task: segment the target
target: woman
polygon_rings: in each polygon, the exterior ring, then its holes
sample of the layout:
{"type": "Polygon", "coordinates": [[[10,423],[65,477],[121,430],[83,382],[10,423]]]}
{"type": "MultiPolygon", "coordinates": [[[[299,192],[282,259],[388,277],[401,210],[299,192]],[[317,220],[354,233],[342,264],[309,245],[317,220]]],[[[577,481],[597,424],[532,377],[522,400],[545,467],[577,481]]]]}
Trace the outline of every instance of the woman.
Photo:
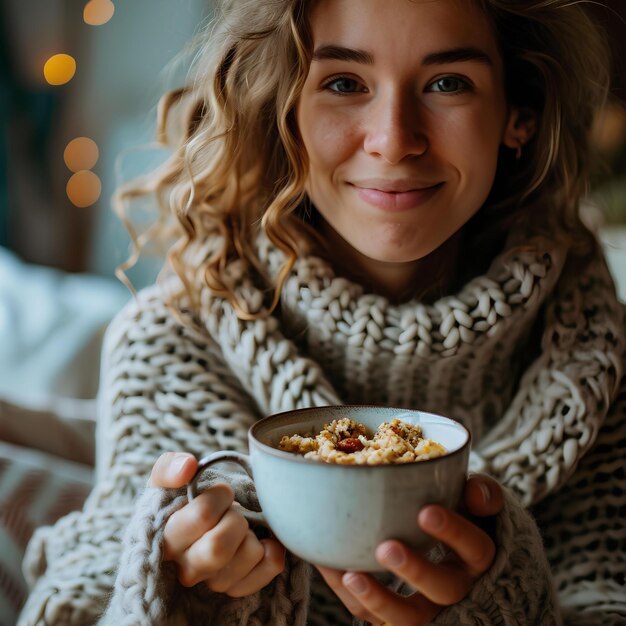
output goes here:
{"type": "Polygon", "coordinates": [[[617,623],[626,613],[623,585],[625,478],[619,459],[625,447],[624,402],[618,395],[624,356],[623,312],[595,241],[580,223],[578,208],[590,163],[589,128],[606,92],[606,59],[601,37],[576,2],[322,0],[315,1],[227,2],[198,62],[194,86],[164,101],[162,130],[172,109],[186,117],[186,133],[162,169],[121,194],[123,198],[155,191],[166,208],[159,226],[181,235],[168,256],[173,274],[121,313],[109,329],[104,353],[97,484],[84,509],[35,534],[26,559],[34,588],[19,624],[100,622],[220,624],[342,624],[359,617],[376,625],[617,623]],[[400,595],[364,574],[310,568],[249,526],[231,506],[234,499],[254,505],[253,485],[237,473],[210,473],[203,495],[188,505],[182,488],[195,472],[195,457],[214,449],[246,449],[246,428],[263,415],[292,408],[345,402],[402,405],[454,416],[471,428],[475,449],[472,468],[492,475],[470,479],[465,490],[468,517],[434,506],[425,507],[415,522],[450,549],[450,556],[433,563],[394,540],[376,550],[382,565],[416,593],[400,595]]]}

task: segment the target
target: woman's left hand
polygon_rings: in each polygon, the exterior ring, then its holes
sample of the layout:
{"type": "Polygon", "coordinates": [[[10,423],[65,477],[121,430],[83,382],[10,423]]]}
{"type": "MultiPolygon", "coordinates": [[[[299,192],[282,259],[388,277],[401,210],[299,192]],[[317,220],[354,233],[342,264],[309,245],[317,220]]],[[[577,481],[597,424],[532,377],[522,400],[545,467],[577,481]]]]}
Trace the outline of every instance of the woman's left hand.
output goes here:
{"type": "MultiPolygon", "coordinates": [[[[487,532],[464,516],[438,505],[427,505],[418,514],[418,524],[429,535],[448,546],[453,551],[442,562],[434,564],[399,541],[391,540],[380,544],[376,551],[376,557],[380,564],[403,580],[417,591],[412,596],[403,597],[387,589],[368,574],[335,570],[317,565],[322,576],[352,614],[377,626],[421,626],[427,624],[446,606],[457,603],[467,595],[476,580],[490,567],[496,552],[495,544],[487,532]]],[[[487,518],[501,512],[504,502],[503,493],[498,483],[482,474],[468,478],[464,492],[464,502],[468,514],[480,518],[487,518]]]]}

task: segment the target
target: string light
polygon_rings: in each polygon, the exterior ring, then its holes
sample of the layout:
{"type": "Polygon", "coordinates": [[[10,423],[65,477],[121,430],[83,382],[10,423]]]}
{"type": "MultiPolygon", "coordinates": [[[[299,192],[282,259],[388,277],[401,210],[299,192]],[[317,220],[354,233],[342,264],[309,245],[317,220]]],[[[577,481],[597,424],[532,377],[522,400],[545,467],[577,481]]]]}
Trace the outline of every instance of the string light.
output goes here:
{"type": "Polygon", "coordinates": [[[72,175],[69,180],[66,187],[66,193],[72,204],[79,208],[83,208],[91,206],[99,199],[101,192],[101,182],[98,176],[90,170],[80,170],[72,175]]]}
{"type": "Polygon", "coordinates": [[[54,55],[47,60],[44,66],[44,76],[47,82],[51,85],[62,85],[70,81],[73,77],[76,71],[76,62],[74,58],[67,54],[62,53],[54,55]]]}
{"type": "Polygon", "coordinates": [[[99,152],[97,144],[91,139],[87,137],[77,137],[68,143],[64,151],[64,161],[69,170],[76,173],[80,170],[88,170],[92,169],[98,160],[99,156],[99,152]]]}
{"type": "MultiPolygon", "coordinates": [[[[99,156],[99,150],[97,144],[91,139],[87,137],[77,137],[68,143],[63,154],[65,163],[70,171],[74,172],[68,181],[66,187],[66,192],[69,199],[76,207],[83,208],[88,207],[96,203],[101,194],[102,187],[100,179],[91,169],[97,163],[99,156]]],[[[68,55],[60,54],[52,57],[45,63],[44,74],[48,83],[56,85],[63,84],[71,80],[76,70],[76,61],[68,55]]],[[[111,0],[89,0],[83,10],[83,19],[88,25],[97,26],[107,23],[114,14],[115,7],[111,0]]]]}
{"type": "Polygon", "coordinates": [[[111,0],[90,0],[85,6],[83,10],[83,19],[88,25],[99,26],[108,22],[112,17],[115,10],[115,6],[111,0]]]}

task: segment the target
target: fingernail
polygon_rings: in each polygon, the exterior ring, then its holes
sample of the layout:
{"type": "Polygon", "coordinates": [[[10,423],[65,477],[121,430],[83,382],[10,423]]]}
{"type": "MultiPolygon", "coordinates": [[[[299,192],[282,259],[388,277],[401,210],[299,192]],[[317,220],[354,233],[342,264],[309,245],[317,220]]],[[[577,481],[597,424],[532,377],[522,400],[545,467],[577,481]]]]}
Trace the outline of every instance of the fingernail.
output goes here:
{"type": "Polygon", "coordinates": [[[384,563],[385,564],[391,567],[398,567],[402,565],[405,561],[405,556],[402,550],[397,546],[392,544],[388,548],[384,549],[381,555],[381,558],[384,563]]]}
{"type": "Polygon", "coordinates": [[[490,502],[491,498],[491,492],[487,484],[483,482],[479,482],[478,485],[483,497],[483,502],[484,504],[488,504],[490,502]]]}
{"type": "Polygon", "coordinates": [[[420,515],[420,522],[425,530],[437,531],[442,529],[445,523],[445,517],[442,511],[437,507],[432,506],[425,509],[420,515]]]}
{"type": "Polygon", "coordinates": [[[367,583],[364,577],[360,575],[356,574],[349,574],[344,577],[344,584],[353,592],[357,594],[363,594],[367,589],[367,583]]]}
{"type": "Polygon", "coordinates": [[[189,462],[190,458],[188,454],[182,453],[175,453],[170,466],[170,475],[173,477],[178,477],[179,474],[181,474],[185,466],[189,462]]]}

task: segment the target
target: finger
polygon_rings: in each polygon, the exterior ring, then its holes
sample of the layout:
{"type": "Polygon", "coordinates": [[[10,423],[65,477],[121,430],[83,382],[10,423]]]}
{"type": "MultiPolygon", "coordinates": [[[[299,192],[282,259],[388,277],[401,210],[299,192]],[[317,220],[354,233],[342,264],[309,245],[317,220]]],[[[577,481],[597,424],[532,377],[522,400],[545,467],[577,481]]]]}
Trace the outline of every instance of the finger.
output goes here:
{"type": "Polygon", "coordinates": [[[474,579],[462,565],[445,563],[435,564],[397,541],[386,541],[379,546],[376,551],[376,556],[381,564],[411,585],[417,592],[436,605],[445,606],[457,603],[465,597],[472,587],[474,579]]]}
{"type": "Polygon", "coordinates": [[[262,559],[256,567],[244,578],[227,590],[227,595],[236,598],[243,597],[252,594],[266,586],[279,574],[284,570],[285,564],[285,549],[276,539],[262,539],[261,543],[264,549],[264,554],[262,559]]]}
{"type": "Polygon", "coordinates": [[[189,547],[178,559],[179,569],[179,581],[185,586],[192,586],[213,576],[229,563],[246,537],[249,526],[247,521],[238,513],[232,509],[229,509],[215,527],[206,533],[189,547]]]}
{"type": "Polygon", "coordinates": [[[470,514],[480,517],[491,516],[500,513],[504,505],[504,495],[501,486],[493,479],[485,475],[474,475],[468,479],[465,487],[464,496],[465,504],[470,514]]]}
{"type": "Polygon", "coordinates": [[[217,484],[202,493],[192,501],[171,515],[164,529],[164,560],[176,559],[195,542],[216,526],[231,506],[234,500],[234,494],[232,488],[226,484],[217,484]]]}
{"type": "Polygon", "coordinates": [[[228,565],[207,581],[207,585],[210,590],[220,593],[223,593],[245,578],[261,561],[264,555],[264,548],[263,546],[252,530],[248,530],[247,535],[228,565]]]}
{"type": "Polygon", "coordinates": [[[346,588],[356,597],[366,610],[375,617],[373,623],[383,622],[395,626],[423,626],[431,621],[432,619],[441,609],[419,594],[407,597],[402,597],[381,585],[370,576],[362,573],[348,572],[343,575],[342,580],[346,588]]]}
{"type": "Polygon", "coordinates": [[[425,532],[444,543],[456,553],[463,563],[466,570],[471,576],[475,577],[485,572],[491,564],[495,555],[495,545],[487,533],[460,514],[451,511],[439,505],[428,505],[421,510],[418,516],[418,523],[425,532]]]}
{"type": "Polygon", "coordinates": [[[368,611],[354,594],[345,587],[343,580],[344,571],[315,565],[329,587],[338,597],[352,615],[368,622],[376,623],[377,619],[376,616],[368,611]]]}
{"type": "Polygon", "coordinates": [[[152,487],[177,488],[185,486],[193,477],[197,469],[198,463],[193,455],[186,453],[179,453],[169,452],[161,455],[154,464],[148,483],[152,487]]]}

